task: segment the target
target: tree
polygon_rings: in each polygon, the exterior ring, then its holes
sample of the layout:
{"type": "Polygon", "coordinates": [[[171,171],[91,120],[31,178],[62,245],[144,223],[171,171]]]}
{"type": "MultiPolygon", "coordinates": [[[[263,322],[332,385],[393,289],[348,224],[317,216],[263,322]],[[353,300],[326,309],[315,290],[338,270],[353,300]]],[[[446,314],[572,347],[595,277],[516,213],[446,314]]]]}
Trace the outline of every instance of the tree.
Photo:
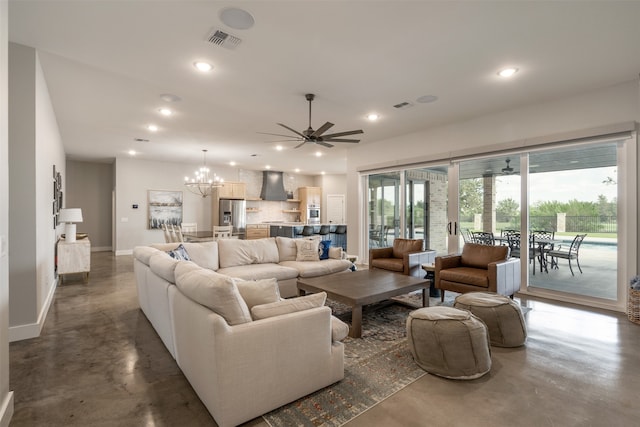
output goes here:
{"type": "Polygon", "coordinates": [[[515,200],[511,198],[507,198],[499,201],[496,206],[496,220],[502,222],[507,221],[514,217],[519,215],[519,204],[515,200]]]}
{"type": "Polygon", "coordinates": [[[477,178],[472,179],[460,180],[459,185],[459,209],[461,218],[472,219],[474,214],[478,213],[482,213],[483,191],[483,185],[481,179],[477,178]]]}

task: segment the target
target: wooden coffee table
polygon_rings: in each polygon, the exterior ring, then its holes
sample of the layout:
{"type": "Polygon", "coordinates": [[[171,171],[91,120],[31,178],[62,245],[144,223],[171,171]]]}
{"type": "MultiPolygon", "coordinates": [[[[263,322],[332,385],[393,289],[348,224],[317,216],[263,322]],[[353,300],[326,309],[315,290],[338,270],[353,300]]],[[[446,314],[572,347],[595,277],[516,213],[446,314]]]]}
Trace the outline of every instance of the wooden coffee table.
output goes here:
{"type": "Polygon", "coordinates": [[[425,290],[429,288],[430,280],[377,269],[368,269],[348,273],[334,274],[336,275],[310,278],[301,278],[297,280],[298,294],[304,295],[308,292],[315,293],[324,291],[330,299],[352,306],[352,325],[349,333],[350,337],[357,338],[361,337],[362,327],[362,306],[379,302],[395,296],[422,289],[422,303],[423,307],[429,306],[429,300],[425,290]]]}

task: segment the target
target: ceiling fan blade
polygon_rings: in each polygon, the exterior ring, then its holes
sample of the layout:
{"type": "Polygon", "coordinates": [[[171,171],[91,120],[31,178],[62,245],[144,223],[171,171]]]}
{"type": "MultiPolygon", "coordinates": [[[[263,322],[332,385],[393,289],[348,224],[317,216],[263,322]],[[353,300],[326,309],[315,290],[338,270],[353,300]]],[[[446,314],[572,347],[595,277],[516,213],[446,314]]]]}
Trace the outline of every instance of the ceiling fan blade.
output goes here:
{"type": "Polygon", "coordinates": [[[293,148],[295,149],[300,148],[302,146],[307,142],[305,141],[304,141],[298,145],[293,148]]]}
{"type": "Polygon", "coordinates": [[[364,133],[363,130],[352,130],[354,131],[350,131],[340,132],[332,134],[326,135],[322,138],[326,139],[324,140],[336,137],[351,135],[364,133]]]}
{"type": "Polygon", "coordinates": [[[263,141],[266,143],[270,143],[287,142],[297,142],[301,141],[301,138],[297,138],[295,139],[285,139],[281,140],[267,141],[263,141]]]}
{"type": "Polygon", "coordinates": [[[327,139],[325,136],[323,139],[324,141],[335,142],[352,143],[356,143],[360,142],[360,140],[352,139],[347,139],[331,138],[327,139]]]}
{"type": "Polygon", "coordinates": [[[307,139],[304,134],[301,133],[281,123],[276,123],[279,125],[290,131],[295,133],[297,135],[305,139],[305,140],[307,139]]]}
{"type": "Polygon", "coordinates": [[[257,132],[255,133],[266,135],[279,136],[284,137],[288,137],[293,138],[293,136],[292,135],[288,135],[273,133],[257,132]]]}
{"type": "Polygon", "coordinates": [[[329,122],[326,122],[326,123],[316,130],[310,137],[318,137],[320,136],[330,128],[333,126],[334,126],[334,124],[329,122]]]}
{"type": "Polygon", "coordinates": [[[333,145],[326,142],[318,141],[315,143],[329,148],[333,147],[333,145]]]}

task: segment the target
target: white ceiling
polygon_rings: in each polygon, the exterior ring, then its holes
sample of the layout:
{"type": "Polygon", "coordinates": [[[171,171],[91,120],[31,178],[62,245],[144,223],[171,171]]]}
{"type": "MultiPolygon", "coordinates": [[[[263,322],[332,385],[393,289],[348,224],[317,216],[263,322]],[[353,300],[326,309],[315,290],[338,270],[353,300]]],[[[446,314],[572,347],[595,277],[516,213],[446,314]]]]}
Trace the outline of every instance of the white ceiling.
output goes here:
{"type": "Polygon", "coordinates": [[[9,1],[10,41],[38,48],[66,152],[72,158],[106,162],[134,148],[139,158],[200,163],[203,149],[209,149],[208,164],[225,164],[235,160],[240,168],[261,170],[267,163],[275,170],[292,171],[297,167],[305,174],[345,173],[348,143],[329,148],[307,145],[294,151],[295,142],[283,143],[285,151],[276,151],[270,137],[257,132],[287,133],[275,123],[280,122],[301,131],[308,126],[308,105],[303,94],[315,93],[312,126],[316,129],[328,120],[336,125],[327,133],[363,129],[360,146],[446,123],[638,79],[640,68],[640,1],[569,2],[515,1],[434,2],[416,1],[9,1]],[[246,31],[229,28],[220,21],[220,10],[231,6],[240,7],[254,15],[255,25],[246,31]],[[243,39],[235,51],[210,44],[205,38],[214,26],[243,39]],[[216,68],[209,74],[198,73],[192,65],[195,60],[208,60],[216,68]],[[519,67],[519,74],[508,80],[497,77],[497,70],[506,66],[519,67]],[[177,94],[183,101],[169,104],[160,99],[160,93],[177,94]],[[160,107],[169,106],[177,112],[167,119],[156,112],[160,107]],[[422,95],[437,95],[438,102],[422,104],[415,101],[422,95]],[[373,110],[383,117],[370,124],[364,116],[373,110]],[[405,100],[415,105],[402,111],[392,107],[405,100]],[[145,128],[151,122],[161,128],[154,134],[145,128]],[[151,142],[135,142],[133,138],[145,138],[151,142]],[[320,159],[313,155],[318,149],[324,154],[320,159]]]}

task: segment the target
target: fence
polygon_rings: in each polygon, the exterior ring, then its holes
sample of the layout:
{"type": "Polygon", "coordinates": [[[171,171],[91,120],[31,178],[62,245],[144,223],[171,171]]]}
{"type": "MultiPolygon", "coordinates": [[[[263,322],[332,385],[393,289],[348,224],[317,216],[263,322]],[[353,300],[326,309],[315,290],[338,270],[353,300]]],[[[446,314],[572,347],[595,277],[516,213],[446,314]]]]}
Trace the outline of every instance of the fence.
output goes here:
{"type": "MultiPolygon", "coordinates": [[[[617,216],[563,216],[564,227],[559,227],[559,215],[553,216],[531,216],[529,221],[531,230],[541,230],[560,231],[580,233],[617,233],[617,216]]],[[[496,219],[498,223],[496,229],[507,228],[520,229],[520,216],[502,216],[496,219]]]]}

